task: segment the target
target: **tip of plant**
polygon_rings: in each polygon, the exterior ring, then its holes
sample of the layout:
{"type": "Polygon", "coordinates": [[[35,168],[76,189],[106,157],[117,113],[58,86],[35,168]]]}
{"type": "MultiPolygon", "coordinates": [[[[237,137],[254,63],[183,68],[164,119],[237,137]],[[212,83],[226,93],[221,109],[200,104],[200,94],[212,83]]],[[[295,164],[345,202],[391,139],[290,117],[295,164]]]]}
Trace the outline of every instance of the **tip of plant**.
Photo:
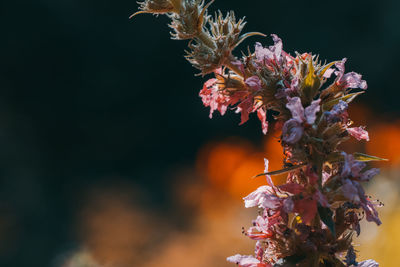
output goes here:
{"type": "Polygon", "coordinates": [[[261,176],[266,175],[266,173],[260,173],[262,174],[258,174],[251,177],[251,179],[254,179],[261,176]]]}
{"type": "Polygon", "coordinates": [[[141,10],[143,11],[138,11],[129,16],[129,19],[131,19],[137,15],[141,14],[150,13],[146,11],[141,10]]]}
{"type": "Polygon", "coordinates": [[[239,41],[236,44],[237,47],[240,44],[246,39],[252,36],[260,36],[265,37],[268,35],[258,32],[250,32],[245,34],[244,33],[241,37],[240,35],[239,41]]]}

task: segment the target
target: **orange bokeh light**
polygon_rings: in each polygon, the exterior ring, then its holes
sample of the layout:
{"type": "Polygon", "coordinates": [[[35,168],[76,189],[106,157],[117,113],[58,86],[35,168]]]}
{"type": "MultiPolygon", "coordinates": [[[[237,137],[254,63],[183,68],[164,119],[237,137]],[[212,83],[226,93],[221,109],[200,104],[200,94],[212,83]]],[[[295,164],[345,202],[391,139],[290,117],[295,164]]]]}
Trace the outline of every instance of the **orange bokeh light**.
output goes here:
{"type": "Polygon", "coordinates": [[[375,155],[384,158],[389,159],[389,164],[384,162],[378,164],[383,166],[400,167],[400,122],[395,123],[381,123],[371,128],[370,133],[371,140],[366,144],[366,149],[368,154],[375,155]]]}
{"type": "MultiPolygon", "coordinates": [[[[269,159],[269,171],[277,170],[282,168],[283,155],[281,146],[276,137],[280,134],[272,133],[265,138],[263,146],[258,149],[246,142],[238,138],[230,138],[224,141],[211,143],[205,146],[199,153],[197,164],[198,169],[205,175],[212,186],[229,193],[236,198],[242,198],[260,186],[267,184],[264,177],[251,178],[264,171],[264,158],[269,159]]],[[[274,182],[279,184],[285,181],[287,175],[273,176],[274,182]]]]}

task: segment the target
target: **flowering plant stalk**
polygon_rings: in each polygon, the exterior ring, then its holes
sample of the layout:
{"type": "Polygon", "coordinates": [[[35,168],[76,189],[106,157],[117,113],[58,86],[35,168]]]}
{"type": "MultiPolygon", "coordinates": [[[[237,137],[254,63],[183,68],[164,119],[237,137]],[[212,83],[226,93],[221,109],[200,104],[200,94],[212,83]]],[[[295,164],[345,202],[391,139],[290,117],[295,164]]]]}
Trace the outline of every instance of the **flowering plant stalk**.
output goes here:
{"type": "Polygon", "coordinates": [[[283,50],[281,38],[273,34],[273,45],[264,48],[260,43],[255,43],[255,49],[239,58],[231,53],[244,39],[256,35],[266,36],[257,32],[243,33],[244,19],[237,20],[231,10],[225,17],[220,11],[214,16],[208,15],[207,9],[213,0],[205,4],[203,0],[146,0],[140,3],[140,11],[131,16],[142,13],[165,14],[171,19],[172,39],[189,40],[189,50],[186,55],[187,60],[204,75],[213,73],[215,77],[206,82],[200,93],[204,105],[210,107],[210,118],[217,109],[223,116],[229,107],[241,115],[241,125],[247,121],[250,113],[256,112],[265,135],[268,129],[267,111],[271,112],[276,122],[275,127],[282,132],[280,140],[285,156],[282,169],[270,172],[265,158],[265,173],[258,175],[266,177],[266,184],[244,198],[246,208],[259,207],[259,214],[245,234],[256,241],[254,256],[243,256],[238,254],[227,259],[243,267],[298,266],[379,266],[374,260],[357,262],[352,240],[354,234],[359,235],[361,219],[381,224],[375,207],[381,205],[365,195],[362,183],[368,181],[380,171],[375,168],[369,169],[365,162],[384,159],[359,153],[349,154],[339,149],[338,145],[352,137],[361,140],[369,140],[368,132],[362,127],[353,127],[347,111],[350,103],[368,87],[361,75],[354,72],[345,73],[345,59],[329,63],[322,63],[318,56],[308,53],[290,55],[283,50]],[[287,182],[282,185],[275,185],[270,176],[287,172],[287,182]],[[332,83],[326,83],[334,75],[332,83]]]}

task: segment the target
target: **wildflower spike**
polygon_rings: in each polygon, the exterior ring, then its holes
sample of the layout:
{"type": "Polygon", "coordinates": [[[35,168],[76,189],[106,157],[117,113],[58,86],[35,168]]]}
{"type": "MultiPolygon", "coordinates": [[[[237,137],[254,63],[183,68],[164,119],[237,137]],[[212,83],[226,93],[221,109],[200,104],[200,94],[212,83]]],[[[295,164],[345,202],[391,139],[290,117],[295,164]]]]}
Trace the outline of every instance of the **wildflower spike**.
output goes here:
{"type": "Polygon", "coordinates": [[[282,170],[268,171],[268,162],[265,158],[265,172],[252,177],[266,176],[266,184],[258,188],[243,199],[246,208],[257,207],[261,211],[245,234],[256,242],[255,256],[243,256],[238,254],[227,259],[240,267],[327,266],[379,266],[375,261],[369,260],[357,263],[352,241],[353,235],[361,232],[360,220],[364,219],[381,225],[377,210],[378,205],[366,196],[362,183],[367,182],[379,173],[379,169],[366,167],[368,161],[384,161],[385,159],[360,153],[348,154],[338,146],[352,136],[358,140],[369,140],[368,132],[362,127],[349,127],[352,123],[349,118],[348,107],[357,96],[365,92],[367,85],[360,74],[353,72],[345,73],[346,58],[326,64],[320,62],[319,57],[310,53],[297,53],[293,56],[283,50],[282,40],[275,34],[271,35],[273,44],[267,47],[257,42],[253,50],[239,57],[233,56],[233,50],[248,37],[257,35],[265,37],[262,33],[254,32],[242,34],[245,23],[244,18],[237,20],[232,10],[224,16],[219,10],[214,16],[207,15],[207,9],[215,0],[209,1],[205,6],[203,0],[147,0],[142,2],[139,13],[167,14],[171,19],[172,39],[189,40],[189,49],[186,53],[186,59],[204,75],[213,73],[215,77],[207,80],[199,94],[204,105],[210,108],[210,119],[217,110],[222,116],[230,109],[240,114],[240,124],[244,124],[252,113],[257,113],[264,135],[268,129],[267,112],[272,111],[277,122],[276,128],[282,132],[280,139],[284,155],[282,170]],[[275,185],[270,176],[287,173],[286,184],[275,185]],[[325,86],[329,79],[334,81],[329,85],[325,86]],[[353,89],[363,90],[352,93],[353,89]]]}

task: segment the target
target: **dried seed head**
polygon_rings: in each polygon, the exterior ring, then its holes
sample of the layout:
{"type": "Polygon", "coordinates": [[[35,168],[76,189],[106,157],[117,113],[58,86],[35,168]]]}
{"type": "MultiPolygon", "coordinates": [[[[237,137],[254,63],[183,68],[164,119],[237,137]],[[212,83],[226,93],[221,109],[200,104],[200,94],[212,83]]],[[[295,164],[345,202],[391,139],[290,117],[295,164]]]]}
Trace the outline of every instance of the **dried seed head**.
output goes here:
{"type": "Polygon", "coordinates": [[[163,14],[172,12],[176,12],[177,10],[171,0],[146,0],[146,1],[140,2],[138,3],[140,4],[139,11],[130,16],[130,18],[139,14],[147,13],[158,14],[163,14]]]}
{"type": "Polygon", "coordinates": [[[204,6],[204,0],[183,0],[181,3],[179,13],[170,15],[172,21],[169,26],[175,31],[171,33],[173,39],[180,40],[193,39],[202,32],[203,25],[203,21],[208,17],[206,13],[207,7],[214,1],[210,1],[207,5],[204,6]]]}

